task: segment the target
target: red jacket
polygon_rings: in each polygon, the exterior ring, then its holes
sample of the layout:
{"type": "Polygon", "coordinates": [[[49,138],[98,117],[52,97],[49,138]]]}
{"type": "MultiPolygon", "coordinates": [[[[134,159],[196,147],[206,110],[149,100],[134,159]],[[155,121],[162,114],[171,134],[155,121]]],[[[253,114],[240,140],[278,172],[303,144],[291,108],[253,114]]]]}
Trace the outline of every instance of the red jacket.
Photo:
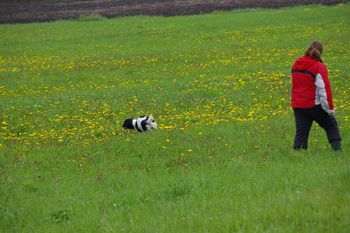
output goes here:
{"type": "Polygon", "coordinates": [[[291,104],[292,108],[310,108],[315,106],[321,104],[322,108],[329,114],[334,114],[334,107],[332,97],[332,93],[329,79],[327,69],[325,65],[322,61],[316,60],[306,55],[298,59],[297,59],[292,68],[292,83],[291,104]]]}

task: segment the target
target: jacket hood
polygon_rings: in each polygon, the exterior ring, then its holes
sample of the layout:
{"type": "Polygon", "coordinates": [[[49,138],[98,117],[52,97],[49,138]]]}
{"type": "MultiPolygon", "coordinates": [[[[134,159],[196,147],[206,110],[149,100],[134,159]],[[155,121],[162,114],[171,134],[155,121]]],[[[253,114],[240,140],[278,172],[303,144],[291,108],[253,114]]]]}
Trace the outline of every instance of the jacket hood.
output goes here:
{"type": "Polygon", "coordinates": [[[320,61],[314,59],[309,56],[305,55],[306,56],[303,56],[296,60],[296,61],[293,66],[293,69],[306,70],[307,70],[311,67],[316,63],[320,61]]]}

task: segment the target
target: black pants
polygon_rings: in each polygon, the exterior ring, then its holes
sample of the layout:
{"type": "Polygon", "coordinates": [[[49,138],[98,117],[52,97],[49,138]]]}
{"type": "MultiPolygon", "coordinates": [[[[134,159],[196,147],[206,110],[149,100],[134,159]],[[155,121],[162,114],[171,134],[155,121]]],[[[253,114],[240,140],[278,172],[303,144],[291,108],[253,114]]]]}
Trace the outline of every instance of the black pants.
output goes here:
{"type": "Polygon", "coordinates": [[[293,109],[295,117],[296,129],[296,133],[293,148],[296,149],[307,149],[308,145],[308,140],[309,134],[313,121],[316,121],[326,132],[329,143],[337,141],[341,141],[341,138],[339,130],[336,119],[334,117],[330,116],[322,109],[321,105],[317,105],[317,106],[310,108],[303,109],[299,108],[295,108],[293,109]]]}

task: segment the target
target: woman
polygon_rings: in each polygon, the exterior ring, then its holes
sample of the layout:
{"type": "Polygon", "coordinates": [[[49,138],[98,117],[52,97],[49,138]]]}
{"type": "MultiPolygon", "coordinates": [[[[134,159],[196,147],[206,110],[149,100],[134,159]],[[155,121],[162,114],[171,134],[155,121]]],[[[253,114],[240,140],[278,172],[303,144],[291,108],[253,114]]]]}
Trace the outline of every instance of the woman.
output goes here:
{"type": "Polygon", "coordinates": [[[313,121],[316,121],[326,132],[329,143],[334,151],[341,151],[341,138],[338,126],[335,118],[335,114],[330,83],[328,77],[327,66],[322,62],[321,57],[323,50],[323,45],[318,41],[313,41],[303,56],[296,60],[292,68],[292,84],[291,105],[294,111],[296,127],[296,133],[293,148],[297,150],[303,149],[307,149],[308,145],[308,139],[311,126],[313,121]]]}

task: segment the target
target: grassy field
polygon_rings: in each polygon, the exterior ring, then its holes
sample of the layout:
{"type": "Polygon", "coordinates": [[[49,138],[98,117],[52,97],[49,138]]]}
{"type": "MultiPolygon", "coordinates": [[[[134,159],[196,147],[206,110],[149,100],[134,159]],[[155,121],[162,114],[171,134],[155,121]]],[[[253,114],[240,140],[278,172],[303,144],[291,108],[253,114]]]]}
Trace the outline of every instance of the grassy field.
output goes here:
{"type": "Polygon", "coordinates": [[[341,233],[350,232],[350,168],[349,164],[350,66],[350,4],[334,6],[311,6],[270,10],[247,10],[181,17],[128,17],[109,20],[97,16],[85,17],[79,20],[37,24],[0,25],[0,232],[287,232],[327,232],[341,233]],[[333,153],[322,129],[315,125],[311,133],[308,151],[296,152],[291,149],[295,129],[293,114],[289,106],[291,65],[314,39],[320,39],[325,45],[324,61],[328,65],[338,119],[343,139],[343,153],[333,153]],[[124,119],[151,113],[156,117],[160,130],[143,134],[125,131],[120,127],[124,119]]]}

